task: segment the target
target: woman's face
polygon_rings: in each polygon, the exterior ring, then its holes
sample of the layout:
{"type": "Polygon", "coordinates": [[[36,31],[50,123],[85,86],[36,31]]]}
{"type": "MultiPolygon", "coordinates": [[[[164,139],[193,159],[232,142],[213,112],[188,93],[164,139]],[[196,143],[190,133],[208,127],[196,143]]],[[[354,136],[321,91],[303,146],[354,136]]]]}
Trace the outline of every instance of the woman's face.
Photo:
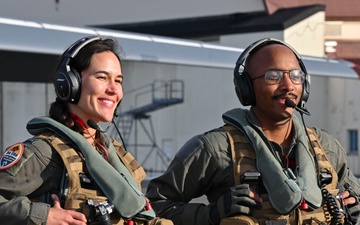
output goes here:
{"type": "Polygon", "coordinates": [[[90,119],[94,120],[96,123],[101,122],[108,122],[112,120],[116,106],[123,97],[122,83],[123,79],[121,67],[119,60],[112,52],[108,51],[108,52],[97,53],[92,56],[90,66],[81,72],[81,93],[79,101],[76,105],[69,104],[70,112],[71,112],[79,116],[85,123],[90,119]]]}

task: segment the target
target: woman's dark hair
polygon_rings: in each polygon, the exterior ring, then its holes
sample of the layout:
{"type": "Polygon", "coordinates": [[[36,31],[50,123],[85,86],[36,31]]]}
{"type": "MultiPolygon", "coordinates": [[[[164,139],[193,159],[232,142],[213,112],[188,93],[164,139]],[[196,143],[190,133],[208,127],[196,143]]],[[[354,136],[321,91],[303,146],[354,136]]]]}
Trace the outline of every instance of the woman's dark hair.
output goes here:
{"type": "MultiPolygon", "coordinates": [[[[121,64],[120,55],[119,57],[121,51],[120,47],[114,39],[108,39],[101,39],[93,41],[82,47],[75,57],[69,62],[70,67],[75,70],[81,75],[82,71],[86,69],[90,66],[91,60],[93,55],[97,53],[108,52],[113,52],[119,60],[121,64]]],[[[53,119],[78,132],[84,129],[78,125],[73,120],[69,115],[69,111],[66,102],[57,97],[55,101],[50,106],[49,112],[49,116],[53,119]]],[[[61,62],[64,55],[63,54],[59,62],[61,62]]]]}

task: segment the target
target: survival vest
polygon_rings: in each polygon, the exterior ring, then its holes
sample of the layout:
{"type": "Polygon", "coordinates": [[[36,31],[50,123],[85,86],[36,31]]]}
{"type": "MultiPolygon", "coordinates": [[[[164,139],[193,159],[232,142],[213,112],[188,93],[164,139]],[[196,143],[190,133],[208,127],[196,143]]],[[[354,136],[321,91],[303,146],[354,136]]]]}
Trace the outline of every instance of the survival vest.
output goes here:
{"type": "MultiPolygon", "coordinates": [[[[259,225],[279,224],[284,225],[289,224],[293,225],[298,224],[320,224],[320,222],[330,223],[331,217],[329,210],[329,203],[323,201],[322,207],[315,209],[304,209],[298,208],[289,214],[287,215],[282,215],[273,208],[266,193],[260,195],[263,200],[261,209],[253,209],[252,216],[243,215],[226,218],[221,221],[221,225],[245,224],[248,225],[259,225]]],[[[256,171],[256,154],[254,148],[244,134],[235,127],[231,125],[223,125],[230,142],[234,172],[235,185],[241,184],[241,180],[240,178],[243,172],[248,171],[256,171]]],[[[313,145],[314,150],[318,160],[319,171],[325,171],[331,174],[331,181],[322,188],[323,195],[330,194],[337,195],[339,190],[336,187],[338,180],[336,172],[330,163],[320,143],[314,130],[310,128],[307,128],[311,142],[309,144],[313,145]]]]}
{"type": "Polygon", "coordinates": [[[48,117],[37,117],[29,121],[26,126],[29,133],[35,136],[40,137],[47,132],[48,137],[44,139],[52,146],[53,146],[62,158],[68,175],[68,183],[68,190],[62,195],[66,196],[65,207],[74,210],[83,212],[87,218],[89,224],[125,224],[129,225],[136,224],[149,224],[153,225],[162,224],[173,224],[168,220],[157,218],[154,211],[145,196],[138,188],[139,184],[145,173],[132,156],[120,151],[120,144],[115,142],[117,149],[111,140],[106,139],[108,147],[109,161],[107,162],[81,134],[70,129],[64,125],[48,117]],[[113,217],[111,221],[109,215],[114,211],[113,215],[119,214],[119,218],[113,217]],[[89,177],[83,175],[85,170],[90,174],[89,177]],[[83,185],[84,183],[91,184],[91,180],[95,181],[92,185],[83,185]],[[134,178],[134,174],[138,178],[136,182],[134,178]]]}
{"type": "MultiPolygon", "coordinates": [[[[137,219],[132,219],[131,222],[123,220],[117,212],[110,207],[112,206],[108,204],[107,199],[101,191],[94,185],[89,185],[92,181],[88,174],[84,172],[85,165],[84,164],[84,158],[80,151],[76,151],[71,144],[53,135],[48,136],[46,135],[38,135],[37,138],[40,138],[48,142],[60,155],[67,171],[67,177],[68,183],[66,192],[66,196],[64,208],[84,213],[87,218],[90,218],[90,224],[100,224],[95,217],[103,216],[100,213],[108,213],[111,218],[111,224],[115,225],[130,224],[141,224],[172,225],[170,221],[158,218],[150,221],[144,221],[137,219]]],[[[143,168],[142,168],[131,154],[123,149],[120,143],[113,139],[112,140],[117,154],[122,162],[129,171],[135,180],[140,189],[141,187],[141,181],[147,176],[143,168]]]]}

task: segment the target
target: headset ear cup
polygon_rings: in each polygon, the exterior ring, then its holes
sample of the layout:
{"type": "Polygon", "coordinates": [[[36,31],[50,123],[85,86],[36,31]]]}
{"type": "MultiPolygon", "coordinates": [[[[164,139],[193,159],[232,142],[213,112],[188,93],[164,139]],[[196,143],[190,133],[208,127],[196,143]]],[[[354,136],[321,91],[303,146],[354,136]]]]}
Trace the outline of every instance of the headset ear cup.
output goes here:
{"type": "Polygon", "coordinates": [[[63,101],[67,101],[68,98],[69,100],[70,94],[70,86],[71,86],[69,82],[70,82],[64,72],[60,71],[59,70],[56,74],[55,81],[54,83],[56,95],[63,101]]]}
{"type": "Polygon", "coordinates": [[[66,102],[74,103],[75,105],[78,101],[80,96],[80,77],[77,71],[70,69],[70,71],[58,71],[56,75],[55,86],[55,91],[58,97],[62,100],[66,102]]]}
{"type": "Polygon", "coordinates": [[[306,77],[303,84],[303,89],[301,99],[298,105],[298,107],[303,108],[305,108],[305,104],[307,101],[309,97],[310,93],[310,75],[308,74],[306,74],[306,77]]]}
{"type": "Polygon", "coordinates": [[[76,70],[72,69],[71,69],[69,73],[69,77],[70,77],[72,83],[71,90],[71,95],[70,93],[71,98],[69,100],[70,103],[76,104],[79,100],[81,93],[81,77],[79,73],[76,70]]]}
{"type": "Polygon", "coordinates": [[[241,75],[239,74],[235,76],[234,77],[235,90],[238,97],[240,101],[243,106],[248,106],[250,105],[255,106],[256,102],[252,82],[247,72],[243,72],[241,75]]]}

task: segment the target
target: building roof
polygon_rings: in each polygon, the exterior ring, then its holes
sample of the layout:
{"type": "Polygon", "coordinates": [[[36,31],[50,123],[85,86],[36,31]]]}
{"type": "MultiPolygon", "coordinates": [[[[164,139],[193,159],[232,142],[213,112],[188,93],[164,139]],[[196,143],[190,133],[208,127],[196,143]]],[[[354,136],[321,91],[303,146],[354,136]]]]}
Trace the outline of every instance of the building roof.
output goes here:
{"type": "Polygon", "coordinates": [[[276,12],[279,8],[285,8],[303,6],[309,5],[320,4],[326,5],[326,20],[341,20],[345,21],[352,20],[360,20],[360,0],[345,0],[341,1],[337,0],[290,0],[292,1],[286,0],[263,0],[269,14],[276,12]]]}
{"type": "MultiPolygon", "coordinates": [[[[233,70],[236,61],[243,50],[239,48],[229,47],[192,40],[185,40],[119,31],[83,27],[67,26],[29,21],[0,18],[0,29],[2,33],[0,40],[0,63],[2,71],[0,74],[0,81],[19,82],[45,82],[49,83],[53,81],[55,71],[61,55],[65,49],[64,46],[69,46],[73,41],[84,37],[97,35],[114,37],[121,46],[122,51],[123,61],[140,62],[195,66],[211,68],[221,68],[233,70]]],[[[302,59],[306,65],[308,72],[315,76],[324,76],[354,78],[358,79],[358,74],[353,71],[352,64],[347,61],[330,59],[317,57],[303,56],[302,59]]]]}
{"type": "MultiPolygon", "coordinates": [[[[320,11],[324,11],[327,21],[341,20],[342,21],[360,21],[360,0],[344,0],[341,3],[337,0],[263,0],[267,10],[263,11],[239,13],[199,17],[177,19],[145,22],[121,24],[116,24],[102,25],[98,27],[155,35],[188,39],[215,40],[221,35],[273,31],[281,31],[299,22],[320,11]]],[[[358,50],[357,52],[358,43],[342,44],[336,46],[337,52],[336,56],[328,55],[328,57],[336,57],[350,60],[355,63],[359,63],[358,50]]]]}
{"type": "Polygon", "coordinates": [[[210,16],[189,18],[158,21],[145,22],[121,24],[97,25],[96,27],[141,33],[164,36],[182,38],[188,38],[192,39],[230,34],[269,31],[283,30],[291,26],[320,11],[325,11],[325,5],[312,5],[310,6],[303,6],[284,9],[280,9],[270,15],[265,11],[241,13],[236,13],[224,15],[210,16]]]}

